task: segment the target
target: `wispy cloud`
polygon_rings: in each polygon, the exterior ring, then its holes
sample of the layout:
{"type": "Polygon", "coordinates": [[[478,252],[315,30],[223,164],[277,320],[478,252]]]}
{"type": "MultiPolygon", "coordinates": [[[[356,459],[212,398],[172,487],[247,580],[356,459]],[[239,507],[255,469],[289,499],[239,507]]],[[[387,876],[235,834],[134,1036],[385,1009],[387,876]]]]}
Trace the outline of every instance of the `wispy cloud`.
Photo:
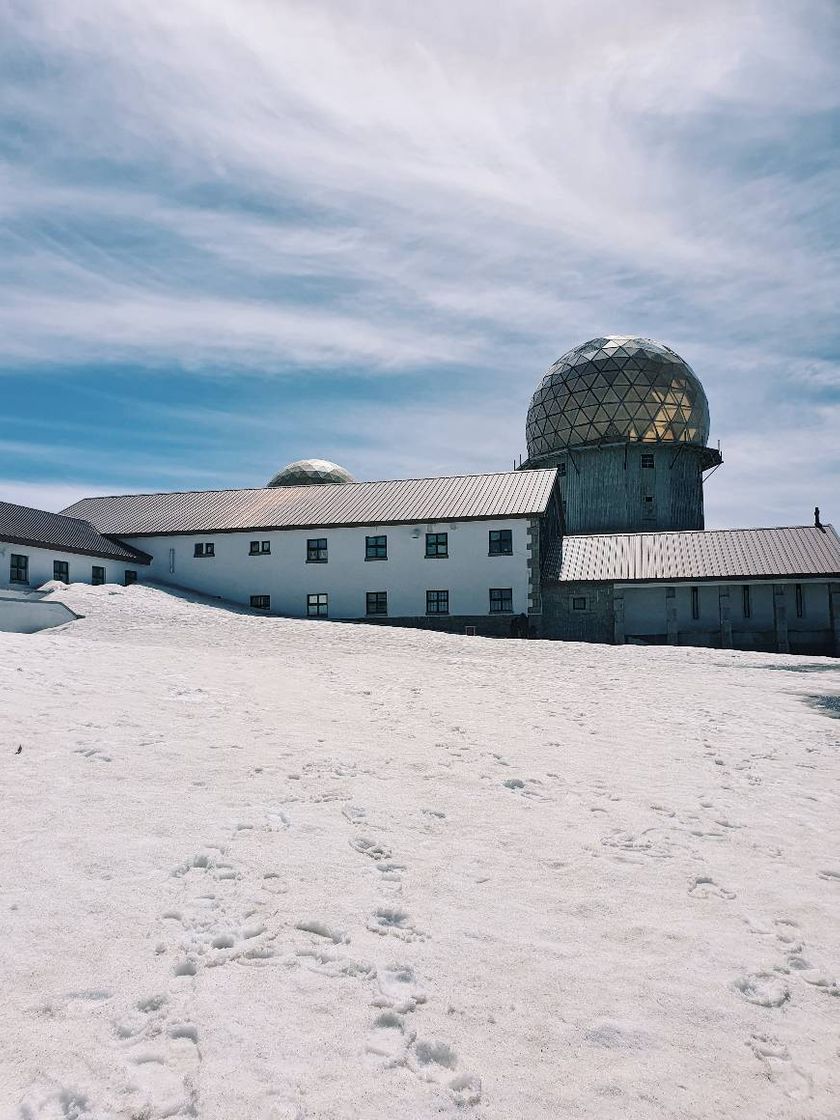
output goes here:
{"type": "MultiPolygon", "coordinates": [[[[551,0],[410,4],[243,0],[179,0],[163,6],[119,0],[17,0],[8,7],[3,91],[9,114],[0,134],[6,169],[1,205],[5,280],[0,280],[0,382],[97,375],[110,384],[118,376],[142,398],[154,379],[157,416],[137,410],[137,450],[123,442],[118,478],[143,480],[143,432],[178,431],[177,411],[194,406],[184,382],[233,377],[236,387],[208,410],[222,413],[214,470],[253,483],[299,451],[350,459],[363,476],[503,466],[520,450],[528,395],[545,367],[564,349],[605,330],[662,336],[693,364],[706,385],[728,463],[709,492],[710,520],[738,520],[740,495],[755,509],[759,494],[746,448],[777,456],[777,435],[804,433],[794,470],[762,508],[777,519],[793,518],[812,491],[840,492],[823,440],[840,421],[838,397],[836,141],[840,94],[836,65],[840,20],[832,0],[685,3],[551,0]],[[237,445],[258,401],[273,430],[237,445]],[[283,421],[265,408],[264,379],[275,376],[283,421]],[[300,390],[324,386],[322,409],[300,390]],[[358,385],[380,381],[379,395],[358,385]]],[[[165,464],[176,486],[194,469],[187,446],[165,464]]]]}

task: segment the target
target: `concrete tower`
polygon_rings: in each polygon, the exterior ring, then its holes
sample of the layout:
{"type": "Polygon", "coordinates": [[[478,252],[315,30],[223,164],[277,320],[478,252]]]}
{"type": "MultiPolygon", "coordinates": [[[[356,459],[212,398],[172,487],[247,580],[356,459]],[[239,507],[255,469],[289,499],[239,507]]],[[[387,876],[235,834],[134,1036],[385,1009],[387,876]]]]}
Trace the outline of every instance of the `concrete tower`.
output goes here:
{"type": "Polygon", "coordinates": [[[570,351],[553,364],[534,393],[528,413],[526,431],[528,458],[525,468],[558,466],[566,533],[704,529],[703,472],[721,462],[720,452],[706,446],[709,432],[709,406],[702,385],[687,363],[663,343],[629,336],[598,337],[570,351]]]}

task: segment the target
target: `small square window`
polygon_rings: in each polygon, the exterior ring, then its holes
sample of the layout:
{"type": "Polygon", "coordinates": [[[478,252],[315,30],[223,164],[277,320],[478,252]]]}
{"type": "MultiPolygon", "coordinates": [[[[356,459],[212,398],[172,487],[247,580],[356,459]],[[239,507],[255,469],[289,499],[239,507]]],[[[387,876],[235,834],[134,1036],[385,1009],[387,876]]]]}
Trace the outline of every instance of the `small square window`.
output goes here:
{"type": "Polygon", "coordinates": [[[65,561],[54,561],[53,566],[53,579],[65,583],[69,583],[69,562],[65,561]]]}
{"type": "Polygon", "coordinates": [[[428,615],[435,614],[449,614],[449,594],[448,590],[427,590],[426,595],[426,612],[428,615]]]}
{"type": "Polygon", "coordinates": [[[375,535],[373,536],[366,536],[366,545],[365,560],[387,560],[387,535],[375,535]]]}
{"type": "Polygon", "coordinates": [[[249,547],[249,555],[258,555],[260,552],[260,542],[257,540],[251,540],[249,547]]]}
{"type": "Polygon", "coordinates": [[[587,600],[585,596],[572,597],[572,609],[575,611],[585,611],[587,608],[587,600]]]}
{"type": "Polygon", "coordinates": [[[271,553],[271,544],[270,540],[263,540],[260,544],[260,553],[264,555],[271,553]]]}
{"type": "Polygon", "coordinates": [[[489,531],[489,555],[512,555],[512,530],[494,530],[489,531]]]}
{"type": "Polygon", "coordinates": [[[194,544],[194,558],[209,557],[214,557],[215,553],[215,547],[214,542],[199,542],[194,544]]]}
{"type": "Polygon", "coordinates": [[[644,469],[654,469],[655,465],[654,453],[641,453],[641,467],[644,469]]]}
{"type": "Polygon", "coordinates": [[[261,594],[259,595],[250,595],[250,606],[254,609],[269,611],[270,609],[270,595],[261,594]]]}
{"type": "Polygon", "coordinates": [[[491,588],[489,592],[490,600],[490,613],[513,613],[512,588],[491,588]]]}
{"type": "Polygon", "coordinates": [[[130,570],[126,569],[124,573],[124,585],[129,586],[136,583],[138,579],[138,574],[136,570],[130,570]]]}
{"type": "Polygon", "coordinates": [[[10,559],[10,582],[28,583],[28,556],[21,554],[11,554],[10,559]]]}
{"type": "Polygon", "coordinates": [[[328,595],[324,593],[307,594],[307,613],[308,617],[328,617],[328,595]]]}
{"type": "Polygon", "coordinates": [[[448,557],[448,533],[426,533],[426,549],[425,554],[426,558],[444,558],[448,557]]]}
{"type": "Polygon", "coordinates": [[[92,585],[103,585],[106,581],[106,570],[104,566],[93,565],[91,572],[91,581],[92,585]]]}
{"type": "Polygon", "coordinates": [[[387,592],[366,592],[366,615],[387,615],[387,592]]]}
{"type": "Polygon", "coordinates": [[[328,545],[327,538],[315,538],[307,540],[307,548],[306,563],[326,563],[328,560],[328,545]]]}

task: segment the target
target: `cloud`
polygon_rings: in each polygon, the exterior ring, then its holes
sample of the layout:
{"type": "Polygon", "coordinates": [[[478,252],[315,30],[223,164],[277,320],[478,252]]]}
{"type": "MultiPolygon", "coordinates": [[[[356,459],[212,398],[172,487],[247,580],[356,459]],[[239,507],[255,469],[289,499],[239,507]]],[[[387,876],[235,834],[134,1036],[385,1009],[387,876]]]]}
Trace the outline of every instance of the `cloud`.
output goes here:
{"type": "MultiPolygon", "coordinates": [[[[0,133],[7,169],[2,197],[4,281],[0,281],[0,368],[7,378],[98,371],[110,382],[126,366],[161,380],[280,377],[285,427],[277,427],[275,443],[321,454],[323,442],[385,475],[506,464],[521,448],[527,395],[551,360],[584,338],[612,330],[662,337],[690,360],[706,384],[717,429],[729,447],[769,449],[773,432],[809,430],[811,398],[835,399],[838,344],[834,295],[840,282],[833,211],[839,176],[832,143],[840,101],[835,62],[840,22],[831,0],[685,3],[549,0],[412,4],[399,0],[382,8],[354,0],[307,4],[290,0],[180,0],[161,6],[114,0],[19,0],[8,8],[3,92],[11,117],[0,133]],[[296,390],[323,384],[330,415],[314,413],[296,390]],[[378,402],[357,403],[358,383],[375,377],[385,384],[378,402]]],[[[835,470],[820,442],[806,440],[776,516],[798,507],[814,480],[835,470]]],[[[736,521],[738,496],[755,500],[748,454],[727,455],[727,498],[708,501],[736,521]]],[[[245,389],[226,401],[228,443],[217,461],[228,469],[251,405],[245,389]]],[[[271,454],[268,435],[242,452],[242,463],[271,454]]],[[[176,457],[168,463],[173,477],[192,468],[176,457]]],[[[147,466],[130,452],[139,479],[147,466]]]]}

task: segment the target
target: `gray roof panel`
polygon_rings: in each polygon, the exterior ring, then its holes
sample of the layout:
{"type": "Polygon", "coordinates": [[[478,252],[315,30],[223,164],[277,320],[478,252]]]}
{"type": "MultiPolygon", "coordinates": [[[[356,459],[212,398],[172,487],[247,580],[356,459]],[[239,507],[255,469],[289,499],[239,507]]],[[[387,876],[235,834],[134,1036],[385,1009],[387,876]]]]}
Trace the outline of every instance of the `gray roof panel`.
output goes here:
{"type": "Polygon", "coordinates": [[[362,483],[330,484],[235,490],[120,495],[80,500],[63,513],[88,520],[102,533],[132,536],[369,525],[434,522],[532,516],[545,512],[556,477],[556,469],[362,483]]]}
{"type": "Polygon", "coordinates": [[[100,534],[87,520],[0,501],[0,540],[22,546],[40,547],[96,557],[148,564],[150,558],[132,547],[121,542],[110,540],[100,534]]]}
{"type": "Polygon", "coordinates": [[[644,582],[649,581],[695,581],[725,579],[759,579],[822,576],[840,577],[840,539],[831,525],[821,529],[814,526],[755,529],[740,529],[567,536],[564,540],[562,559],[558,578],[562,581],[644,582]]]}

